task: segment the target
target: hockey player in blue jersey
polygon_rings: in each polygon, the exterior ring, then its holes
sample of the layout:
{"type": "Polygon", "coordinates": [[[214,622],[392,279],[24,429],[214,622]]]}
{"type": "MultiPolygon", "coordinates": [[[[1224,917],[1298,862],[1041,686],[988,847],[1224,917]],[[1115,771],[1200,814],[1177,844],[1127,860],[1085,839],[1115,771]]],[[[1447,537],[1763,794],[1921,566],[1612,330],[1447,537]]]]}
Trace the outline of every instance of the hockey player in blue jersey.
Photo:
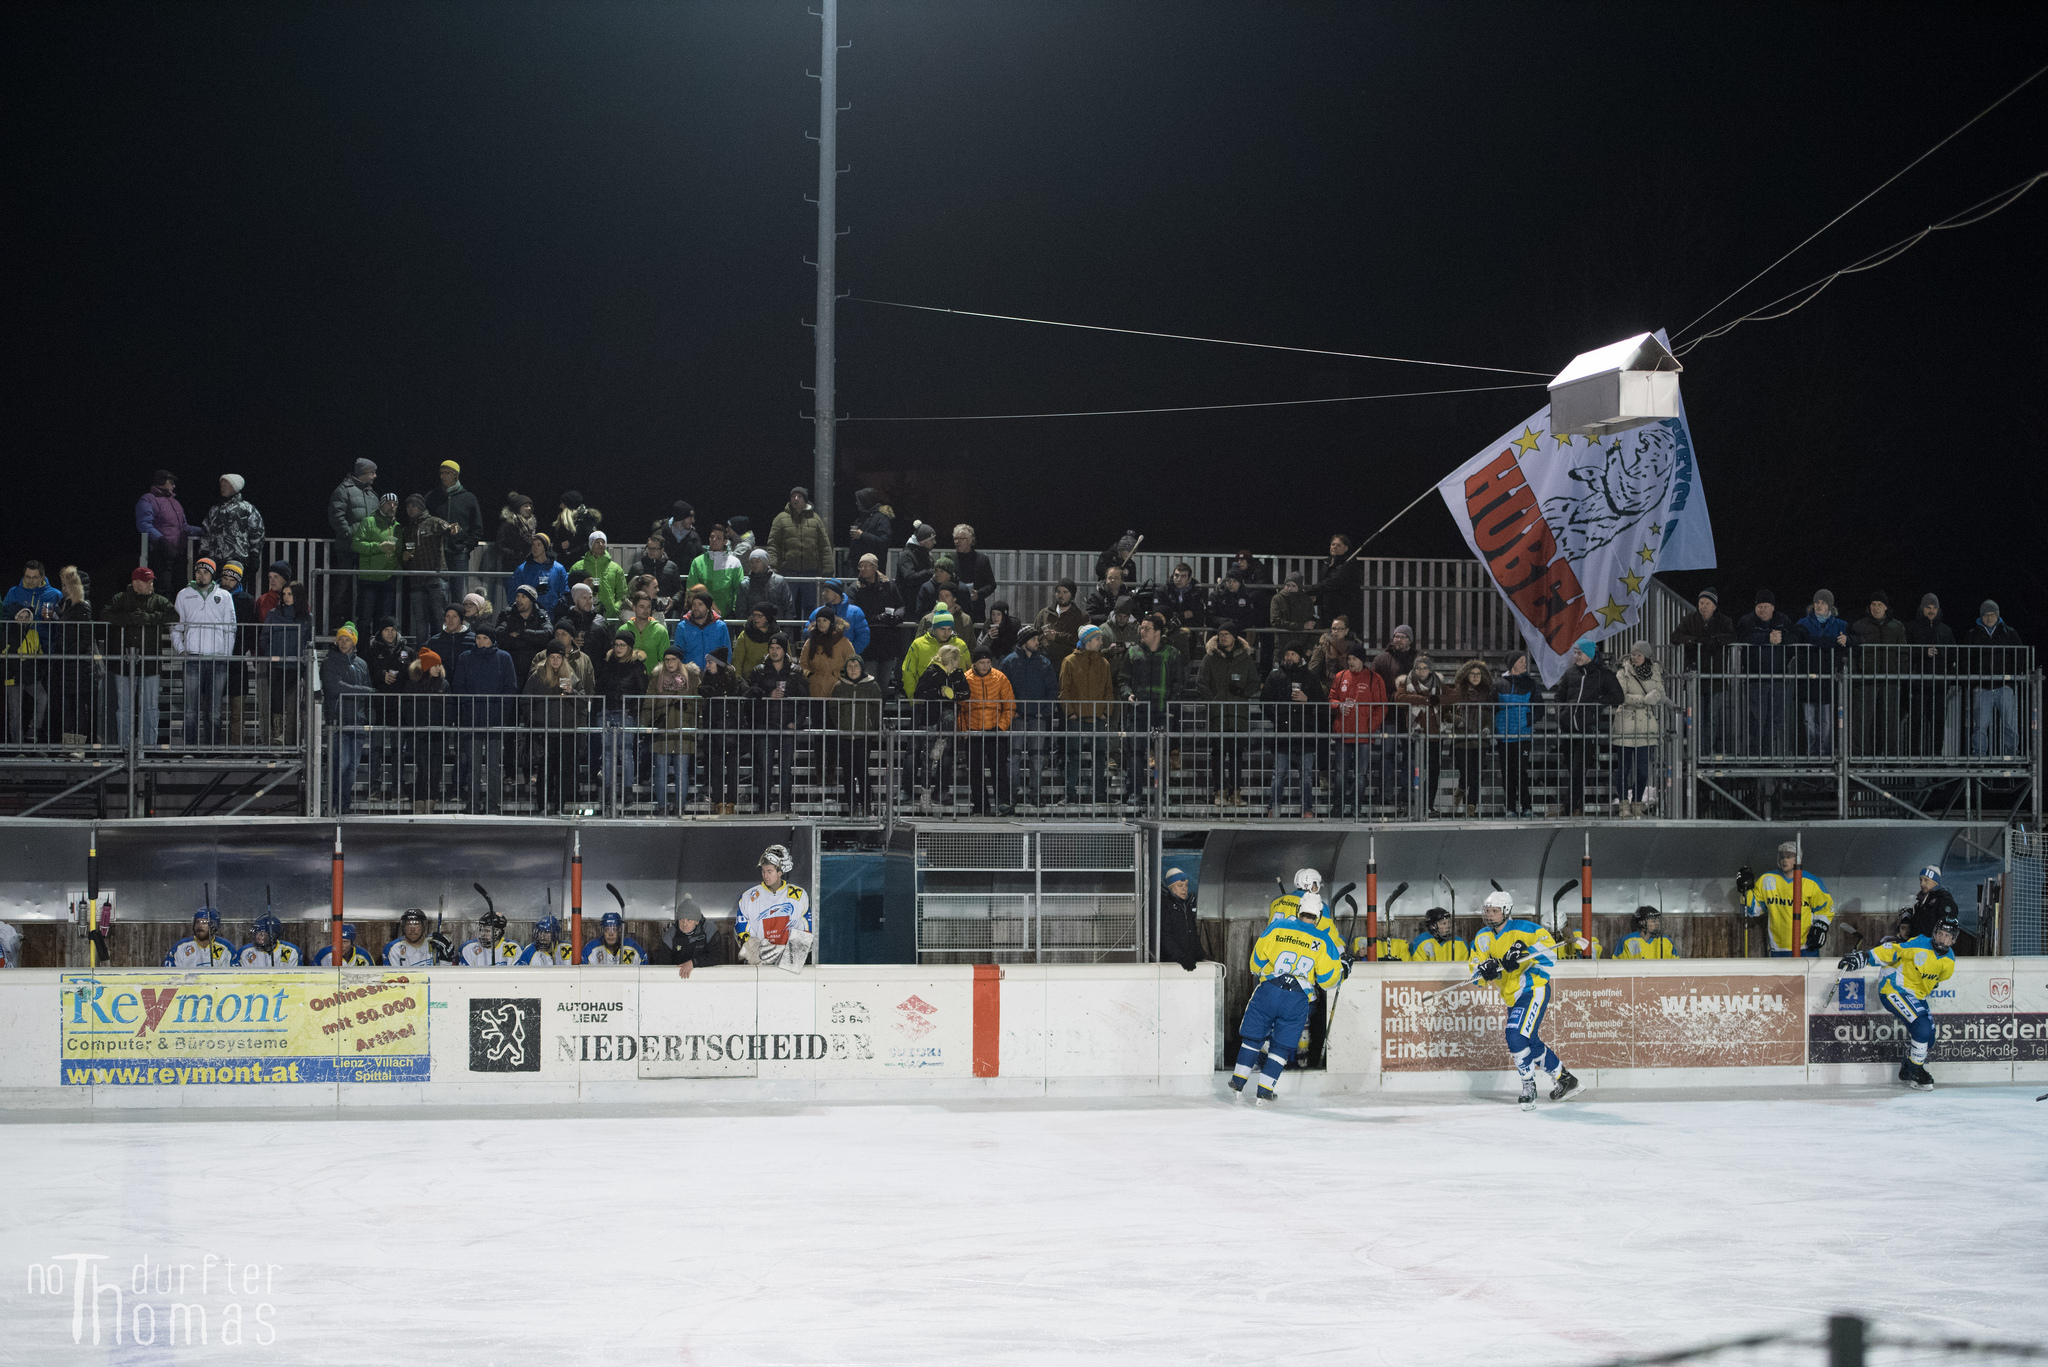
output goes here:
{"type": "Polygon", "coordinates": [[[1899,1068],[1898,1079],[1917,1090],[1931,1090],[1935,1082],[1924,1066],[1936,1034],[1927,1000],[1955,971],[1953,948],[1961,927],[1957,915],[1945,911],[1929,934],[1900,942],[1886,941],[1867,951],[1855,951],[1838,960],[1838,969],[1855,970],[1872,963],[1892,969],[1880,981],[1876,995],[1885,1008],[1906,1026],[1909,1037],[1908,1055],[1899,1068]]]}
{"type": "Polygon", "coordinates": [[[176,942],[163,958],[161,967],[192,970],[227,969],[234,967],[237,954],[235,946],[219,938],[221,918],[216,908],[202,905],[194,915],[191,935],[176,942]]]}
{"type": "Polygon", "coordinates": [[[600,938],[585,946],[582,962],[587,965],[645,965],[652,961],[634,936],[625,933],[623,916],[617,912],[607,912],[602,916],[600,938]]]}
{"type": "Polygon", "coordinates": [[[521,947],[505,935],[507,919],[493,908],[478,919],[478,935],[464,943],[459,952],[458,961],[464,966],[514,966],[519,962],[521,947]]]}
{"type": "Polygon", "coordinates": [[[534,923],[534,942],[527,946],[517,961],[519,966],[561,966],[573,964],[571,945],[561,942],[559,919],[552,915],[545,915],[534,923]]]}
{"type": "Polygon", "coordinates": [[[1551,974],[1556,964],[1556,941],[1538,922],[1515,918],[1512,895],[1500,890],[1488,894],[1481,908],[1483,927],[1474,937],[1473,952],[1477,977],[1498,985],[1508,1009],[1505,1027],[1506,1043],[1521,1081],[1519,1100],[1523,1109],[1533,1109],[1536,1097],[1535,1071],[1551,1073],[1555,1080],[1549,1099],[1562,1102],[1582,1089],[1580,1083],[1539,1035],[1552,996],[1551,974]]]}
{"type": "Polygon", "coordinates": [[[268,914],[256,919],[252,928],[252,941],[238,951],[234,959],[234,966],[242,969],[297,968],[303,966],[301,953],[296,945],[282,940],[283,926],[278,917],[268,914]]]}
{"type": "Polygon", "coordinates": [[[1258,983],[1240,1025],[1240,1050],[1230,1087],[1241,1095],[1255,1070],[1260,1075],[1253,1104],[1274,1101],[1277,1081],[1291,1059],[1305,1027],[1316,990],[1332,988],[1342,977],[1344,969],[1340,951],[1329,933],[1319,927],[1320,897],[1311,902],[1306,898],[1290,913],[1274,918],[1253,949],[1249,966],[1258,983]]]}
{"type": "Polygon", "coordinates": [[[324,945],[317,951],[313,961],[315,967],[327,967],[370,968],[376,966],[373,960],[358,947],[356,927],[345,923],[341,930],[342,952],[338,965],[334,961],[332,944],[324,945]]]}

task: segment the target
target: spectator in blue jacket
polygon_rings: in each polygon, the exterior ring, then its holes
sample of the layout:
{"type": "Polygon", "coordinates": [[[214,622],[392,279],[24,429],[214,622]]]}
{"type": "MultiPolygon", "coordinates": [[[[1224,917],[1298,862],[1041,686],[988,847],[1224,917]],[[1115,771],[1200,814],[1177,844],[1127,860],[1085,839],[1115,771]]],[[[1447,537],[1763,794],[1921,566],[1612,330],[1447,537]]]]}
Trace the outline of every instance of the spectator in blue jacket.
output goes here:
{"type": "Polygon", "coordinates": [[[567,589],[566,571],[554,556],[552,539],[546,534],[537,532],[532,539],[529,557],[515,569],[507,593],[512,595],[520,586],[531,586],[534,590],[540,607],[552,618],[567,589]]]}
{"type": "Polygon", "coordinates": [[[1542,692],[1539,679],[1531,673],[1529,656],[1524,652],[1517,654],[1506,672],[1497,681],[1497,706],[1495,712],[1495,728],[1502,742],[1506,814],[1511,817],[1533,817],[1529,781],[1534,727],[1542,718],[1542,692]]]}
{"type": "Polygon", "coordinates": [[[844,582],[836,578],[823,581],[820,586],[821,604],[809,615],[812,623],[822,614],[838,617],[846,623],[845,634],[855,653],[865,655],[871,639],[870,627],[864,611],[849,599],[844,582]]]}
{"type": "Polygon", "coordinates": [[[1800,674],[1798,688],[1806,742],[1805,753],[1812,756],[1832,755],[1835,727],[1834,678],[1858,643],[1846,620],[1837,615],[1834,593],[1824,588],[1816,591],[1808,616],[1797,622],[1801,642],[1807,649],[1795,655],[1795,671],[1800,674]]]}
{"type": "Polygon", "coordinates": [[[715,651],[726,651],[724,658],[729,659],[733,643],[729,626],[716,616],[713,596],[707,589],[692,590],[688,611],[678,622],[670,642],[683,651],[686,663],[703,669],[705,660],[715,651]]]}
{"type": "Polygon", "coordinates": [[[498,627],[486,620],[475,627],[472,648],[457,658],[452,671],[452,692],[458,696],[458,722],[464,734],[458,765],[459,800],[464,811],[495,811],[501,803],[504,773],[504,727],[507,721],[505,698],[518,694],[520,685],[510,655],[497,646],[498,627]]]}
{"type": "Polygon", "coordinates": [[[997,666],[1009,680],[1018,707],[1011,731],[1010,759],[1024,782],[1012,782],[1011,791],[1032,805],[1040,805],[1043,780],[1053,776],[1043,773],[1046,759],[1058,753],[1051,736],[1059,697],[1059,676],[1042,649],[1040,629],[1034,625],[1024,625],[1017,632],[1015,650],[1004,656],[997,666]]]}
{"type": "Polygon", "coordinates": [[[44,565],[38,560],[30,560],[25,563],[21,582],[7,590],[4,599],[4,615],[9,620],[16,620],[21,611],[28,611],[32,620],[54,620],[62,608],[63,598],[62,592],[48,582],[44,565]]]}

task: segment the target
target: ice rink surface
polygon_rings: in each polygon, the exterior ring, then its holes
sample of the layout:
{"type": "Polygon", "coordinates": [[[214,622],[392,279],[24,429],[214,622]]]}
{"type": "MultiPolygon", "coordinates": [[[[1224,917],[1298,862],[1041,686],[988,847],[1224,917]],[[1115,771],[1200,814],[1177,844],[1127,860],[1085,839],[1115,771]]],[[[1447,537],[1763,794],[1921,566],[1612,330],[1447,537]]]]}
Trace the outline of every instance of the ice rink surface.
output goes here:
{"type": "Polygon", "coordinates": [[[1829,1310],[1860,1309],[1890,1330],[2048,1342],[2048,1110],[2032,1086],[1901,1092],[1590,1097],[1525,1115],[1504,1099],[1291,1099],[1262,1112],[1210,1100],[696,1107],[667,1114],[488,1112],[54,1122],[16,1112],[0,1128],[9,1170],[0,1240],[0,1362],[514,1365],[1105,1362],[1585,1363],[1766,1328],[1810,1329],[1829,1310]],[[57,1254],[100,1253],[100,1347],[66,1261],[55,1294],[45,1285],[57,1254]],[[166,1346],[171,1302],[207,1306],[207,1345],[166,1346]],[[220,1344],[231,1303],[240,1305],[242,1346],[220,1344]],[[111,1284],[123,1288],[124,1343],[114,1345],[111,1284]]]}

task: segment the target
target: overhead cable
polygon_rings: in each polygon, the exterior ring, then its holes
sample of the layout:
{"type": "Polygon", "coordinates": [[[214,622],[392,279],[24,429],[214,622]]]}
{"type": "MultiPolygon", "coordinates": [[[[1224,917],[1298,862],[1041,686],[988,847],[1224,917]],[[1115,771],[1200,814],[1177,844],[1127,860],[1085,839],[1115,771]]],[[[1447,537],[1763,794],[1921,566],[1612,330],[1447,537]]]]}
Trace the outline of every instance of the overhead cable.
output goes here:
{"type": "Polygon", "coordinates": [[[1188,412],[1347,403],[1384,399],[1489,392],[1545,387],[1540,383],[1528,383],[1303,399],[1121,409],[993,414],[872,416],[849,415],[838,420],[842,422],[952,422],[1087,417],[1188,412]]]}

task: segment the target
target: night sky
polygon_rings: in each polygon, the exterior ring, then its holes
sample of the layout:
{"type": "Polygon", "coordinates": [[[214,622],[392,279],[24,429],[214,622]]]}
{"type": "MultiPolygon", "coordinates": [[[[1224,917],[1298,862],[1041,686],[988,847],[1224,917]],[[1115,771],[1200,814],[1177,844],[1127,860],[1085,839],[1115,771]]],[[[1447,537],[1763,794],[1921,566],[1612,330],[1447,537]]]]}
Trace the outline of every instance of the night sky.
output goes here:
{"type": "MultiPolygon", "coordinates": [[[[12,4],[0,22],[7,128],[5,442],[17,485],[3,507],[6,551],[118,576],[134,548],[129,509],[158,464],[178,470],[196,518],[223,470],[241,473],[274,532],[319,532],[325,495],[358,454],[380,462],[384,488],[419,489],[453,455],[492,515],[508,486],[552,502],[577,487],[630,537],[676,497],[765,523],[794,482],[810,483],[810,254],[818,29],[804,2],[492,4],[12,4]]],[[[844,2],[841,285],[858,296],[1554,373],[1576,352],[1658,325],[1675,330],[2048,60],[2041,6],[1794,7],[844,2]]],[[[1995,219],[1932,239],[1784,321],[1754,323],[1689,355],[1684,385],[1723,568],[1681,581],[1744,596],[1764,582],[1789,604],[1827,585],[1856,616],[1870,589],[1940,592],[1959,626],[1989,594],[2034,644],[2048,627],[2041,535],[2048,184],[1995,219]]],[[[888,481],[901,514],[978,523],[986,546],[1099,547],[1132,525],[1162,548],[1315,551],[1332,528],[1370,529],[1543,400],[1541,389],[1293,409],[1013,422],[844,425],[840,535],[859,482],[888,481]]],[[[840,318],[840,410],[852,418],[1252,401],[1513,382],[1518,378],[936,317],[846,301],[840,318]]],[[[1766,300],[2048,167],[2046,76],[1756,285],[1739,303],[1766,300]]],[[[1375,544],[1391,554],[1463,554],[1450,517],[1432,501],[1375,544]]]]}

